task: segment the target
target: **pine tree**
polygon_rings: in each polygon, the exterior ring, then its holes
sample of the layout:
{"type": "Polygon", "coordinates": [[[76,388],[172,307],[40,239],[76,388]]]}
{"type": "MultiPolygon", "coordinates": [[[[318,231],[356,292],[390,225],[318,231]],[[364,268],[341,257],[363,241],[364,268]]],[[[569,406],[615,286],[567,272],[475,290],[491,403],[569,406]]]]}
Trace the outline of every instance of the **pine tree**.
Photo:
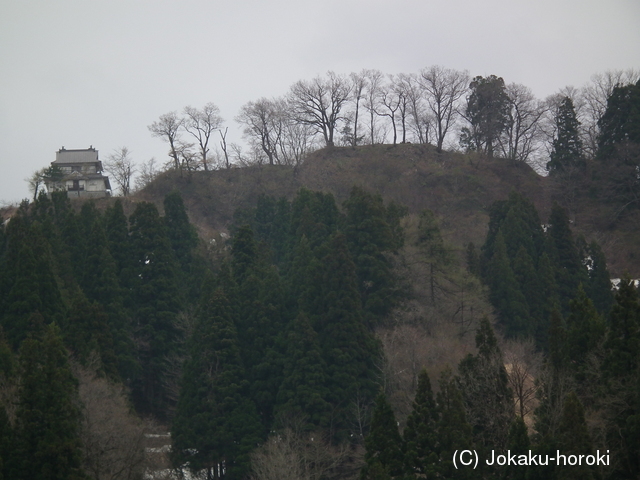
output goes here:
{"type": "Polygon", "coordinates": [[[509,426],[514,418],[514,408],[512,391],[509,386],[507,373],[505,369],[502,354],[498,346],[497,341],[489,320],[485,317],[481,320],[476,336],[477,355],[470,354],[461,361],[458,368],[459,372],[459,380],[470,422],[473,426],[475,443],[479,450],[500,449],[505,448],[509,426]]]}
{"type": "Polygon", "coordinates": [[[408,418],[403,437],[406,446],[405,459],[406,479],[430,477],[436,474],[439,457],[439,442],[436,430],[439,418],[428,374],[424,368],[419,374],[417,391],[413,404],[413,409],[408,418]]]}
{"type": "Polygon", "coordinates": [[[194,226],[190,224],[183,200],[179,192],[173,191],[164,197],[164,207],[165,213],[164,220],[168,237],[176,256],[184,269],[190,263],[192,251],[197,245],[198,238],[194,226]]]}
{"type": "Polygon", "coordinates": [[[634,478],[640,474],[640,298],[632,280],[624,277],[620,283],[610,315],[609,329],[604,346],[605,356],[602,367],[602,383],[605,387],[611,405],[605,412],[608,421],[607,430],[607,446],[611,448],[619,460],[615,474],[619,478],[634,478]]]}
{"type": "Polygon", "coordinates": [[[490,208],[489,230],[482,250],[481,260],[484,271],[488,262],[494,254],[495,242],[499,231],[502,231],[507,254],[510,259],[514,258],[522,245],[535,263],[544,249],[544,235],[538,213],[533,204],[527,199],[517,192],[511,192],[507,200],[494,202],[490,208]]]}
{"type": "Polygon", "coordinates": [[[81,417],[77,397],[77,384],[69,368],[67,356],[57,327],[53,323],[46,330],[42,339],[29,338],[24,341],[20,349],[21,383],[18,395],[19,402],[16,416],[17,454],[21,460],[20,479],[81,479],[85,478],[81,471],[81,462],[79,433],[81,417]]]}
{"type": "Polygon", "coordinates": [[[249,454],[262,438],[262,431],[255,406],[248,397],[248,385],[241,359],[232,311],[226,297],[220,288],[215,288],[213,280],[209,278],[203,287],[203,295],[192,337],[189,342],[189,356],[184,365],[181,389],[172,429],[173,446],[172,460],[176,468],[188,462],[190,471],[206,470],[209,478],[241,479],[246,475],[249,465],[249,454]]]}
{"type": "MultiPolygon", "coordinates": [[[[566,396],[563,407],[558,436],[561,454],[568,456],[572,455],[590,455],[593,453],[592,442],[588,430],[584,414],[584,407],[575,393],[571,392],[566,396]]],[[[595,478],[593,468],[586,465],[586,462],[581,465],[571,466],[561,466],[558,461],[557,473],[558,480],[587,480],[595,478]]]]}
{"type": "Polygon", "coordinates": [[[469,469],[456,469],[451,460],[456,451],[474,448],[472,428],[467,421],[464,404],[461,393],[452,374],[451,370],[447,367],[441,374],[439,384],[440,389],[436,397],[439,416],[437,431],[437,436],[440,446],[440,457],[437,467],[438,478],[457,479],[468,479],[477,478],[477,473],[469,469]]]}
{"type": "MultiPolygon", "coordinates": [[[[520,455],[527,455],[531,447],[526,424],[523,418],[518,416],[512,423],[509,430],[509,435],[507,441],[507,449],[511,454],[520,455]]],[[[528,470],[520,466],[508,465],[505,469],[503,478],[511,480],[527,480],[529,477],[528,470]]]]}
{"type": "Polygon", "coordinates": [[[3,327],[12,346],[16,349],[21,341],[26,337],[29,331],[28,322],[30,315],[37,312],[43,316],[46,323],[59,322],[64,318],[66,311],[53,267],[53,259],[49,245],[37,223],[32,225],[25,237],[25,241],[21,247],[15,267],[14,283],[8,293],[5,309],[6,313],[3,322],[3,327]]]}
{"type": "Polygon", "coordinates": [[[606,356],[603,367],[604,372],[608,375],[614,377],[623,376],[636,371],[640,365],[640,359],[638,353],[640,349],[640,298],[632,280],[624,277],[620,282],[618,291],[615,297],[615,302],[609,317],[609,329],[604,347],[606,356]]]}
{"type": "Polygon", "coordinates": [[[329,428],[330,422],[331,407],[327,400],[329,393],[327,386],[326,367],[315,331],[312,328],[305,314],[301,312],[290,324],[286,338],[287,349],[284,364],[283,380],[279,388],[277,396],[276,418],[278,413],[304,419],[309,429],[319,428],[324,429],[329,428]]]}
{"type": "Polygon", "coordinates": [[[30,314],[41,309],[42,305],[38,290],[38,283],[36,262],[31,248],[27,242],[22,248],[17,262],[18,274],[12,287],[8,294],[5,309],[6,313],[3,319],[3,328],[7,335],[11,344],[16,348],[28,333],[27,321],[30,314]]]}
{"type": "MultiPolygon", "coordinates": [[[[366,329],[361,316],[360,299],[357,288],[355,267],[350,257],[345,237],[339,233],[331,238],[326,247],[325,252],[312,275],[316,286],[312,306],[307,313],[314,329],[318,334],[318,339],[327,368],[328,386],[331,395],[330,401],[334,406],[351,404],[358,395],[365,399],[373,398],[376,388],[376,369],[375,364],[380,355],[380,346],[372,334],[366,329]]],[[[346,411],[342,408],[334,421],[335,434],[339,436],[347,434],[348,423],[346,411]]]]}
{"type": "Polygon", "coordinates": [[[155,205],[141,201],[130,218],[130,240],[132,259],[131,274],[131,306],[137,327],[137,341],[141,347],[138,353],[143,373],[142,381],[134,387],[134,397],[139,409],[162,416],[166,414],[169,401],[162,378],[166,368],[164,359],[176,353],[176,349],[179,345],[180,333],[176,327],[175,318],[183,302],[177,282],[177,263],[169,242],[164,225],[155,205]]]}
{"type": "Polygon", "coordinates": [[[533,260],[522,245],[512,263],[512,267],[519,289],[523,294],[528,312],[529,321],[523,327],[523,331],[521,335],[528,337],[534,334],[538,319],[543,315],[544,303],[544,299],[540,299],[540,282],[537,269],[535,267],[533,260]]]}
{"type": "Polygon", "coordinates": [[[466,116],[471,124],[471,129],[462,129],[467,132],[460,141],[470,150],[482,151],[492,158],[494,154],[494,148],[499,137],[507,125],[509,110],[509,101],[504,81],[501,77],[491,76],[485,78],[480,76],[475,77],[470,84],[471,93],[467,100],[466,116]]]}
{"type": "Polygon", "coordinates": [[[563,313],[568,313],[569,301],[575,298],[579,283],[586,284],[588,280],[587,271],[583,265],[569,225],[569,221],[566,211],[557,204],[554,204],[549,220],[549,226],[547,232],[547,248],[548,254],[555,271],[556,283],[558,287],[558,300],[563,313]]]}
{"type": "Polygon", "coordinates": [[[370,431],[365,440],[366,451],[365,456],[365,465],[361,471],[360,480],[370,480],[374,478],[379,478],[382,470],[385,479],[402,479],[404,474],[403,461],[403,442],[398,430],[398,426],[392,409],[383,393],[380,393],[376,399],[370,431]]]}
{"type": "Polygon", "coordinates": [[[570,313],[566,321],[567,328],[566,337],[567,358],[571,359],[570,363],[572,371],[576,379],[585,391],[578,392],[583,396],[591,394],[598,385],[598,373],[590,368],[589,357],[600,345],[605,336],[606,324],[583,289],[581,284],[575,299],[570,302],[570,313]]]}
{"type": "Polygon", "coordinates": [[[394,240],[391,229],[386,220],[387,211],[380,196],[370,194],[359,187],[353,187],[349,198],[344,204],[346,211],[345,233],[353,260],[355,264],[365,321],[372,326],[378,323],[392,308],[396,294],[393,287],[395,283],[389,261],[384,252],[390,251],[394,246],[394,240]]]}
{"type": "Polygon", "coordinates": [[[280,356],[276,348],[276,338],[285,328],[287,321],[286,314],[284,310],[285,294],[275,267],[267,264],[255,242],[252,229],[246,225],[237,230],[232,243],[232,261],[233,273],[237,291],[235,306],[238,310],[238,328],[242,333],[239,342],[241,354],[251,386],[251,395],[266,427],[271,423],[273,410],[282,376],[280,356]]]}
{"type": "Polygon", "coordinates": [[[107,315],[99,304],[91,302],[78,290],[72,296],[69,312],[64,324],[64,336],[65,344],[71,351],[74,358],[84,364],[91,359],[92,353],[96,353],[100,361],[101,373],[112,379],[118,379],[118,363],[114,347],[114,343],[109,324],[109,319],[107,315]]]}
{"type": "Polygon", "coordinates": [[[104,216],[105,220],[105,229],[109,250],[116,264],[116,273],[122,286],[128,287],[132,282],[135,275],[134,270],[134,259],[130,250],[128,221],[126,216],[120,199],[117,199],[115,203],[107,210],[104,216]]]}
{"type": "Polygon", "coordinates": [[[233,237],[232,250],[232,268],[235,280],[239,284],[245,281],[247,277],[251,274],[258,261],[258,251],[253,232],[250,226],[246,225],[240,228],[233,237]]]}
{"type": "Polygon", "coordinates": [[[582,143],[579,133],[580,122],[577,119],[575,109],[571,97],[564,97],[560,103],[556,112],[555,119],[556,134],[552,146],[552,151],[550,157],[550,162],[547,163],[547,170],[552,173],[564,171],[573,167],[584,168],[585,164],[582,143]]]}
{"type": "Polygon", "coordinates": [[[312,249],[315,249],[327,241],[330,236],[339,228],[342,219],[334,199],[333,195],[320,192],[313,192],[303,187],[297,194],[291,205],[291,240],[294,246],[303,235],[307,237],[312,249]]]}
{"type": "Polygon", "coordinates": [[[640,80],[634,85],[617,85],[607,100],[607,109],[598,122],[600,132],[598,140],[598,157],[602,160],[607,160],[615,154],[616,147],[626,142],[640,143],[640,80]]]}
{"type": "Polygon", "coordinates": [[[507,337],[525,336],[531,331],[531,322],[529,316],[529,307],[512,270],[501,231],[498,231],[494,245],[494,252],[487,269],[490,289],[490,299],[493,305],[497,308],[500,322],[507,337]]]}
{"type": "Polygon", "coordinates": [[[538,263],[538,277],[540,289],[539,293],[540,301],[540,317],[535,320],[534,330],[535,334],[536,345],[543,350],[548,350],[549,346],[549,333],[551,316],[553,311],[559,309],[559,302],[555,277],[555,273],[548,255],[545,251],[541,256],[538,263]]]}
{"type": "Polygon", "coordinates": [[[588,295],[591,299],[600,314],[607,316],[613,303],[613,297],[611,285],[610,274],[607,268],[605,256],[597,242],[590,243],[587,249],[587,255],[589,271],[588,273],[589,277],[588,283],[585,287],[588,295]]]}

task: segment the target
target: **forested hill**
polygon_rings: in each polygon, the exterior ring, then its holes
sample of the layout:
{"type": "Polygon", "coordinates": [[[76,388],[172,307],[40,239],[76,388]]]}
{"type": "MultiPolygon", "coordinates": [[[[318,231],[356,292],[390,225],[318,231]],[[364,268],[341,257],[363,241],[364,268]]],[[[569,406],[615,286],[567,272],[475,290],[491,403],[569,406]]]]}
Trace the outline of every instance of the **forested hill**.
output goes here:
{"type": "Polygon", "coordinates": [[[400,144],[371,146],[326,148],[315,152],[299,167],[259,165],[180,176],[174,171],[166,172],[130,199],[134,203],[139,200],[146,200],[161,205],[164,195],[175,189],[181,192],[192,220],[198,227],[203,238],[227,231],[236,210],[254,206],[260,194],[291,199],[300,187],[332,193],[339,203],[345,200],[353,186],[359,186],[407,207],[413,214],[427,208],[436,214],[449,242],[461,250],[470,242],[481,244],[488,229],[489,209],[493,202],[506,199],[511,192],[519,192],[533,203],[545,224],[555,201],[566,208],[575,233],[597,241],[605,252],[612,277],[621,277],[626,273],[635,278],[640,277],[640,215],[637,207],[620,212],[620,202],[610,201],[612,186],[601,175],[599,162],[589,162],[585,171],[577,176],[574,171],[565,175],[540,176],[527,164],[472,153],[436,152],[435,147],[422,144],[400,144]]]}
{"type": "MultiPolygon", "coordinates": [[[[139,478],[168,464],[224,480],[328,479],[519,478],[496,465],[470,475],[455,471],[451,459],[457,449],[475,449],[480,452],[533,449],[540,456],[560,449],[568,455],[590,455],[596,450],[611,450],[611,465],[580,468],[575,478],[634,478],[638,475],[640,298],[632,282],[625,277],[616,293],[611,289],[611,271],[635,273],[637,205],[627,199],[637,186],[611,182],[620,171],[595,161],[544,179],[524,164],[472,154],[438,153],[429,146],[407,145],[320,149],[297,168],[259,165],[206,172],[166,171],[134,196],[86,201],[70,200],[64,191],[23,203],[0,229],[0,472],[3,478],[139,478]],[[171,432],[171,448],[161,461],[144,454],[145,436],[156,424],[171,432]]],[[[567,478],[567,469],[551,467],[534,472],[542,479],[567,478]]]]}

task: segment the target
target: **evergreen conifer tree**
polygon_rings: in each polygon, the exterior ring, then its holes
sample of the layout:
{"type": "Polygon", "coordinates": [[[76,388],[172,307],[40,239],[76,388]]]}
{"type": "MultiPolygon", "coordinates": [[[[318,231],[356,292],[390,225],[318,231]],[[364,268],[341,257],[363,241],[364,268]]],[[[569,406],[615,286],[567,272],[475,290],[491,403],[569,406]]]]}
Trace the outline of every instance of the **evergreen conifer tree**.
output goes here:
{"type": "Polygon", "coordinates": [[[632,279],[624,277],[620,282],[618,291],[615,297],[615,302],[609,317],[609,329],[605,345],[605,360],[603,366],[604,373],[614,378],[626,375],[632,372],[636,372],[640,365],[639,353],[640,349],[640,297],[632,279]]]}
{"type": "MultiPolygon", "coordinates": [[[[584,414],[584,408],[578,397],[574,392],[570,392],[566,397],[564,403],[559,428],[558,438],[561,453],[568,457],[571,455],[592,455],[593,451],[592,442],[588,430],[584,414]]],[[[589,480],[595,478],[593,467],[588,466],[585,462],[580,465],[571,466],[569,465],[560,465],[558,461],[557,472],[557,476],[558,480],[589,480]]]]}
{"type": "Polygon", "coordinates": [[[232,310],[222,290],[215,287],[212,279],[207,279],[203,288],[203,295],[192,337],[189,342],[189,354],[184,366],[182,385],[172,429],[173,444],[172,461],[176,467],[188,463],[190,471],[197,472],[205,469],[209,478],[241,479],[247,474],[249,466],[249,454],[262,438],[262,428],[254,405],[248,397],[248,384],[240,356],[237,336],[232,310]]]}
{"type": "Polygon", "coordinates": [[[479,450],[501,449],[505,447],[508,434],[509,427],[514,418],[513,395],[508,383],[508,378],[501,352],[489,320],[485,317],[481,320],[476,336],[477,355],[470,354],[459,363],[459,380],[470,422],[474,429],[475,444],[479,450]]]}
{"type": "Polygon", "coordinates": [[[176,327],[175,318],[183,303],[177,283],[177,264],[163,223],[154,204],[141,201],[130,218],[130,241],[132,257],[131,295],[130,302],[137,327],[137,339],[142,348],[138,352],[142,368],[143,376],[140,383],[135,386],[134,398],[142,411],[152,412],[161,416],[166,414],[169,400],[166,393],[163,377],[166,367],[163,360],[175,353],[179,345],[180,333],[176,327]]]}
{"type": "Polygon", "coordinates": [[[198,238],[194,226],[190,224],[183,200],[179,192],[173,191],[165,196],[164,201],[164,207],[165,213],[164,220],[168,237],[176,255],[184,270],[190,262],[192,251],[197,245],[198,238]]]}
{"type": "MultiPolygon", "coordinates": [[[[359,294],[357,288],[355,268],[350,256],[344,235],[338,233],[332,237],[326,246],[326,252],[313,273],[313,279],[316,283],[313,306],[308,314],[314,329],[318,334],[318,340],[327,367],[328,387],[330,391],[330,401],[334,407],[351,404],[358,395],[365,399],[372,399],[376,389],[376,369],[375,364],[381,353],[379,343],[366,328],[362,320],[359,294]]],[[[348,423],[346,410],[341,409],[334,421],[334,434],[339,437],[347,434],[348,423]]]]}
{"type": "Polygon", "coordinates": [[[37,223],[34,223],[26,234],[24,242],[20,250],[15,268],[14,282],[8,293],[3,327],[12,346],[16,349],[29,332],[28,321],[31,314],[38,312],[43,316],[46,323],[61,322],[66,312],[57,280],[54,271],[53,259],[49,245],[37,223]]]}
{"type": "Polygon", "coordinates": [[[547,165],[547,170],[552,173],[564,171],[572,167],[577,167],[584,168],[585,164],[581,139],[579,133],[580,122],[577,119],[573,102],[570,97],[564,97],[560,103],[556,112],[555,119],[556,135],[553,141],[550,161],[547,165]]]}
{"type": "Polygon", "coordinates": [[[589,263],[589,278],[588,283],[585,287],[587,294],[600,314],[607,316],[613,303],[613,297],[611,285],[611,277],[606,264],[606,259],[598,243],[594,241],[589,244],[586,252],[589,263]]]}
{"type": "Polygon", "coordinates": [[[394,240],[390,227],[386,220],[387,213],[382,198],[378,195],[372,195],[360,188],[354,187],[351,191],[349,199],[344,203],[346,214],[345,232],[358,277],[358,284],[361,297],[365,321],[372,326],[379,322],[389,311],[394,302],[394,279],[389,261],[383,253],[392,250],[394,246],[394,240]]]}
{"type": "Polygon", "coordinates": [[[632,280],[624,277],[620,283],[610,315],[609,329],[604,346],[605,356],[602,367],[602,382],[605,386],[609,399],[613,399],[606,414],[608,419],[607,432],[607,444],[619,459],[615,473],[616,478],[634,478],[640,474],[640,298],[632,280]]]}
{"type": "Polygon", "coordinates": [[[472,428],[467,421],[463,398],[450,369],[446,368],[441,374],[439,384],[440,389],[436,396],[439,419],[437,431],[437,437],[440,444],[440,460],[437,465],[438,474],[439,478],[456,479],[468,479],[477,478],[477,472],[464,468],[456,469],[451,460],[455,451],[474,448],[472,428]]]}
{"type": "Polygon", "coordinates": [[[598,140],[598,157],[603,160],[609,160],[615,153],[616,147],[626,142],[640,143],[640,80],[634,85],[617,85],[607,100],[607,107],[605,112],[598,122],[600,132],[598,140]]]}
{"type": "Polygon", "coordinates": [[[21,461],[19,479],[85,479],[81,469],[80,441],[79,434],[81,415],[78,407],[77,390],[77,383],[70,370],[66,351],[63,345],[57,326],[53,324],[46,328],[42,339],[28,338],[22,344],[20,351],[21,383],[18,395],[19,402],[16,414],[16,453],[21,461]]]}
{"type": "Polygon", "coordinates": [[[238,310],[237,325],[242,334],[239,340],[240,351],[251,387],[251,394],[266,427],[271,423],[273,410],[282,377],[280,354],[276,347],[276,339],[286,326],[287,320],[284,306],[286,297],[278,274],[274,266],[268,265],[255,242],[252,229],[248,226],[243,226],[237,231],[232,243],[232,264],[237,293],[235,306],[238,310]]]}
{"type": "Polygon", "coordinates": [[[481,258],[483,270],[486,274],[486,265],[493,256],[498,232],[502,231],[507,255],[510,259],[514,258],[522,245],[535,263],[544,249],[545,240],[538,212],[530,201],[517,192],[511,192],[507,200],[494,202],[490,207],[489,230],[484,244],[482,248],[482,254],[481,258]]]}
{"type": "Polygon", "coordinates": [[[536,345],[543,350],[548,350],[549,346],[549,333],[551,316],[553,311],[559,309],[559,302],[555,277],[555,273],[548,255],[545,251],[540,257],[538,264],[538,277],[540,289],[539,293],[540,309],[540,316],[535,321],[534,329],[536,345]]]}
{"type": "Polygon", "coordinates": [[[498,310],[500,322],[504,329],[505,335],[509,337],[525,336],[530,332],[531,324],[528,305],[511,267],[501,230],[496,237],[493,254],[487,269],[490,282],[490,299],[492,303],[498,310]]]}
{"type": "MultiPolygon", "coordinates": [[[[509,435],[507,441],[507,449],[511,454],[520,455],[527,455],[531,447],[526,424],[523,418],[518,416],[512,423],[509,430],[509,435]]],[[[509,465],[505,467],[502,478],[512,480],[527,480],[529,477],[528,467],[509,465]]]]}
{"type": "Polygon", "coordinates": [[[134,259],[130,249],[128,220],[125,214],[121,200],[117,199],[113,205],[107,210],[104,216],[105,220],[105,229],[109,250],[116,264],[116,272],[122,286],[129,287],[133,280],[134,274],[134,259]]]}
{"type": "Polygon", "coordinates": [[[566,321],[567,328],[566,339],[567,358],[571,359],[570,363],[573,374],[583,389],[579,392],[583,397],[593,393],[598,384],[597,372],[591,370],[589,363],[589,357],[600,345],[605,336],[606,324],[583,289],[581,284],[578,289],[577,297],[570,302],[570,313],[566,321]]]}
{"type": "Polygon", "coordinates": [[[428,374],[424,368],[420,373],[418,379],[418,386],[411,413],[408,418],[403,437],[406,446],[405,461],[406,478],[411,479],[435,476],[439,461],[439,441],[437,437],[437,426],[439,418],[428,374]]]}
{"type": "Polygon", "coordinates": [[[568,313],[569,301],[576,297],[579,283],[587,284],[588,279],[586,269],[583,265],[569,225],[569,221],[566,211],[557,204],[554,204],[549,220],[549,226],[547,232],[547,251],[555,272],[559,303],[563,313],[568,313]]]}
{"type": "Polygon", "coordinates": [[[480,76],[475,77],[470,84],[471,93],[467,100],[466,116],[471,124],[471,130],[464,128],[461,142],[470,150],[482,151],[492,158],[494,153],[494,148],[499,137],[507,125],[509,112],[509,100],[504,81],[501,77],[492,75],[485,78],[480,76]]]}
{"type": "Polygon", "coordinates": [[[330,427],[330,421],[331,407],[327,400],[329,393],[327,386],[326,365],[322,357],[322,352],[318,343],[317,336],[305,314],[301,312],[290,324],[286,338],[287,349],[284,364],[283,381],[279,388],[277,397],[276,418],[278,413],[301,418],[307,423],[309,429],[318,428],[325,429],[330,427]]]}
{"type": "Polygon", "coordinates": [[[342,219],[337,207],[333,195],[320,192],[313,192],[303,187],[297,194],[291,205],[291,240],[294,246],[300,238],[304,235],[306,236],[313,251],[327,240],[340,226],[342,219]]]}
{"type": "Polygon", "coordinates": [[[365,465],[361,471],[360,480],[370,480],[376,478],[381,478],[396,479],[402,479],[404,475],[403,458],[403,442],[398,430],[398,426],[392,409],[383,393],[380,393],[376,399],[370,431],[365,440],[366,451],[365,456],[365,465]]]}

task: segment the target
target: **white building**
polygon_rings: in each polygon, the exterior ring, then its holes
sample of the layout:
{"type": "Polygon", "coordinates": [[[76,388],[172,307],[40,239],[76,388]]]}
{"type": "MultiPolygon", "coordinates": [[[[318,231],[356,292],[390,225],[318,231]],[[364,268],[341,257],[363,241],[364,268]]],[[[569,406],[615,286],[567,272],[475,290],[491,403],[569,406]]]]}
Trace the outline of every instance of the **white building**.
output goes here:
{"type": "Polygon", "coordinates": [[[102,197],[111,195],[111,188],[108,176],[102,174],[102,163],[98,157],[98,151],[92,147],[80,150],[68,150],[63,147],[56,153],[56,160],[50,164],[59,169],[60,174],[54,178],[46,179],[46,185],[49,192],[60,190],[66,190],[69,196],[94,197],[102,197]]]}

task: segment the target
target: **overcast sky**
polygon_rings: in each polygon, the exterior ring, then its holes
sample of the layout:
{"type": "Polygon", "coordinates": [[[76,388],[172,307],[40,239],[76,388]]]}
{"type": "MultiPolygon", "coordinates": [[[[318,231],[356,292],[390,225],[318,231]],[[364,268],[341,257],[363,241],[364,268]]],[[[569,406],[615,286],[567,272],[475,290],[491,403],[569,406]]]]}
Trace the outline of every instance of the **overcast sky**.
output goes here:
{"type": "Polygon", "coordinates": [[[153,157],[164,163],[167,153],[166,144],[150,135],[147,127],[162,114],[190,105],[198,108],[209,102],[216,103],[230,128],[228,141],[241,143],[240,133],[233,119],[247,101],[285,94],[292,83],[331,71],[345,74],[371,67],[389,74],[418,72],[422,68],[435,65],[469,71],[472,76],[494,74],[529,87],[541,99],[567,85],[584,86],[593,74],[615,69],[640,68],[640,0],[225,0],[0,0],[0,202],[15,202],[30,195],[25,178],[38,169],[49,165],[59,148],[98,148],[101,160],[120,146],[127,146],[139,163],[153,157]]]}

